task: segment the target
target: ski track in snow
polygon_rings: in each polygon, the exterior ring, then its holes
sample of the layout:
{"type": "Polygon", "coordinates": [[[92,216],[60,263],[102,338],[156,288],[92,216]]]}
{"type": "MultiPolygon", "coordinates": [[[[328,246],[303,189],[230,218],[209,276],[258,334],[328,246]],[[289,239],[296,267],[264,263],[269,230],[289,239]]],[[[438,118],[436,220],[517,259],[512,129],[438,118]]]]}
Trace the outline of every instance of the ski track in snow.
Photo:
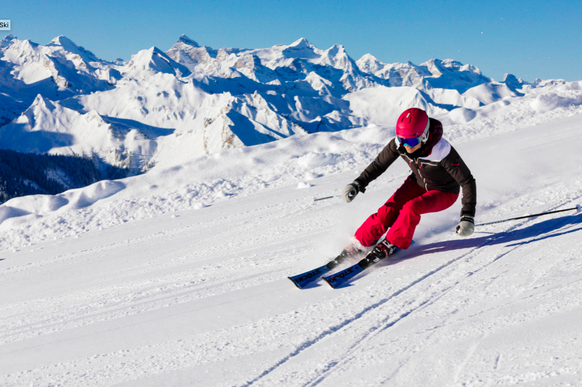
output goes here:
{"type": "MultiPolygon", "coordinates": [[[[415,291],[415,298],[419,293],[424,295],[425,289],[418,291],[418,286],[422,285],[424,281],[430,278],[432,282],[427,287],[433,287],[435,282],[440,283],[444,280],[434,278],[434,276],[449,269],[451,273],[450,277],[456,277],[458,268],[453,265],[461,260],[468,264],[473,260],[477,261],[483,248],[493,244],[507,233],[525,226],[534,221],[525,221],[507,229],[501,236],[487,240],[469,251],[454,258],[435,269],[423,275],[411,283],[378,302],[368,306],[353,316],[329,328],[314,339],[301,343],[297,348],[271,367],[267,369],[256,378],[243,385],[248,386],[261,382],[272,373],[305,351],[310,350],[316,351],[316,346],[325,344],[324,339],[336,335],[343,335],[345,330],[349,329],[351,324],[365,320],[367,315],[381,313],[383,307],[411,289],[415,291]]],[[[348,363],[355,358],[372,338],[395,325],[416,311],[429,306],[449,292],[463,280],[459,281],[442,289],[433,290],[431,294],[435,296],[420,300],[405,300],[398,308],[396,315],[390,314],[385,319],[373,322],[363,334],[351,340],[352,344],[338,357],[331,360],[326,364],[320,365],[315,377],[309,382],[301,385],[310,386],[318,385],[324,381],[326,376],[334,372],[336,368],[348,363]]],[[[515,252],[530,241],[524,241],[492,259],[487,259],[486,263],[479,267],[473,268],[463,273],[466,279],[494,264],[499,260],[515,252]]],[[[569,204],[575,203],[582,197],[580,196],[546,210],[550,211],[561,208],[569,204]]],[[[553,224],[537,231],[542,234],[552,230],[557,225],[553,224]]],[[[266,385],[270,382],[276,382],[270,379],[266,385]]],[[[411,248],[410,253],[415,251],[411,248]]]]}
{"type": "MultiPolygon", "coordinates": [[[[187,302],[196,297],[207,297],[232,290],[233,285],[242,288],[268,282],[268,278],[276,278],[276,274],[284,271],[286,267],[265,271],[269,265],[263,262],[260,273],[241,278],[236,269],[249,264],[246,257],[230,257],[218,264],[204,260],[202,265],[189,270],[166,274],[156,278],[156,282],[146,281],[125,281],[122,287],[112,286],[91,290],[91,294],[68,294],[58,299],[38,299],[34,307],[37,311],[36,318],[41,315],[43,309],[49,309],[47,319],[24,325],[19,320],[12,323],[20,329],[5,326],[11,333],[7,336],[0,336],[0,340],[7,342],[22,339],[43,333],[71,328],[127,315],[129,306],[132,314],[159,308],[172,304],[187,302]],[[100,313],[89,312],[99,306],[100,313]],[[52,310],[58,310],[58,315],[53,314],[52,310]],[[177,288],[175,283],[184,283],[177,288]]],[[[145,251],[157,241],[172,242],[178,236],[190,235],[196,232],[196,227],[186,226],[171,232],[161,232],[112,244],[73,254],[62,255],[10,271],[9,275],[27,275],[29,270],[37,270],[45,266],[53,267],[57,265],[77,264],[99,258],[109,251],[121,248],[128,251],[137,249],[145,251]]],[[[196,256],[212,256],[219,249],[233,250],[238,241],[220,242],[225,239],[224,232],[218,232],[214,242],[208,240],[206,249],[197,249],[196,253],[180,257],[184,262],[196,256]]],[[[150,271],[147,264],[132,271],[131,276],[140,276],[150,271]]],[[[262,234],[270,240],[276,240],[277,231],[262,234]]],[[[177,251],[168,251],[157,259],[171,258],[177,251]]],[[[25,314],[32,305],[24,305],[25,311],[19,314],[11,313],[12,318],[25,314]]],[[[159,270],[166,266],[170,268],[174,266],[167,263],[161,266],[158,264],[150,270],[159,270]]],[[[14,309],[11,305],[4,305],[0,311],[6,311],[14,309]]],[[[273,248],[278,248],[277,243],[273,243],[273,248]]],[[[252,249],[247,254],[252,254],[252,249]]]]}
{"type": "MultiPolygon", "coordinates": [[[[336,358],[323,365],[319,365],[316,375],[312,380],[302,382],[302,386],[316,386],[325,381],[326,377],[342,366],[348,364],[364,350],[368,341],[397,324],[413,313],[433,304],[463,281],[514,252],[529,242],[527,241],[517,245],[479,267],[472,268],[468,272],[464,269],[464,277],[451,284],[446,283],[444,288],[431,289],[434,283],[442,283],[445,279],[456,278],[458,268],[453,265],[460,261],[469,264],[473,261],[477,261],[483,248],[493,243],[502,236],[488,240],[467,252],[454,258],[435,269],[421,276],[416,280],[385,298],[365,308],[350,318],[330,327],[315,338],[300,344],[296,349],[252,380],[242,385],[244,387],[254,385],[261,382],[272,373],[308,349],[317,351],[317,345],[327,345],[323,340],[331,336],[345,335],[344,330],[348,330],[353,323],[360,323],[356,330],[364,330],[364,334],[359,334],[355,337],[350,337],[350,345],[336,358]],[[383,307],[410,290],[415,290],[414,296],[400,302],[396,308],[392,305],[388,308],[398,310],[396,316],[389,314],[386,318],[379,320],[372,315],[372,324],[362,322],[370,314],[380,315],[383,307]],[[430,296],[422,300],[414,299],[418,294],[424,294],[427,290],[431,290],[430,296]],[[443,273],[444,279],[433,278],[448,269],[450,273],[443,273]],[[433,280],[423,289],[417,289],[429,279],[433,280]]],[[[509,228],[506,232],[510,232],[524,226],[533,221],[526,221],[509,228]]],[[[538,230],[542,233],[552,230],[553,226],[538,230]]],[[[264,385],[269,385],[278,381],[276,380],[267,380],[264,385]]],[[[547,211],[558,209],[569,203],[561,204],[547,211]]]]}

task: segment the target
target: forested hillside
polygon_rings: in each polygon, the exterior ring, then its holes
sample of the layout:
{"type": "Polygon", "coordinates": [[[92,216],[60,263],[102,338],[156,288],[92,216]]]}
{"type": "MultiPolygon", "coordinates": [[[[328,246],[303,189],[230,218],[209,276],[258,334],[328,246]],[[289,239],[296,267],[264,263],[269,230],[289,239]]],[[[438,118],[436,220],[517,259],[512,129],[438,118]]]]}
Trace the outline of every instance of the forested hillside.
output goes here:
{"type": "Polygon", "coordinates": [[[105,178],[119,178],[127,176],[127,172],[119,168],[111,168],[103,173],[97,168],[93,160],[79,156],[43,155],[28,153],[21,153],[9,150],[0,150],[0,204],[14,197],[36,194],[49,194],[54,195],[70,189],[84,187],[105,178]]]}

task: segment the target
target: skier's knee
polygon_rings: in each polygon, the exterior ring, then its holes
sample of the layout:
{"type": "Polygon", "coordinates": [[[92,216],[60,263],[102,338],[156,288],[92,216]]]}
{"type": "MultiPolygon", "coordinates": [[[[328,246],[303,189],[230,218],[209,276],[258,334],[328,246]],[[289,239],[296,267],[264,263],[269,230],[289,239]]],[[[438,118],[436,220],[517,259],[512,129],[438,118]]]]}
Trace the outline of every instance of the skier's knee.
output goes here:
{"type": "Polygon", "coordinates": [[[411,200],[404,205],[403,210],[403,211],[416,214],[419,215],[422,213],[422,205],[423,205],[422,201],[416,200],[411,200]]]}

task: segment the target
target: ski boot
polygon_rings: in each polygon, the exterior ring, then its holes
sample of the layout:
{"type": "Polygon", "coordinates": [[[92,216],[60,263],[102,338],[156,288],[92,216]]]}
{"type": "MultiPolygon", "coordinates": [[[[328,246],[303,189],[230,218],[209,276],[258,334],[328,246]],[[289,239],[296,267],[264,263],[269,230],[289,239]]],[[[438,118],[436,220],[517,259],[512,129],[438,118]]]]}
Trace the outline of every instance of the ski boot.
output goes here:
{"type": "Polygon", "coordinates": [[[399,248],[391,243],[384,239],[373,248],[371,252],[367,254],[366,258],[362,259],[358,264],[364,269],[372,264],[374,264],[383,259],[395,253],[399,248]]]}

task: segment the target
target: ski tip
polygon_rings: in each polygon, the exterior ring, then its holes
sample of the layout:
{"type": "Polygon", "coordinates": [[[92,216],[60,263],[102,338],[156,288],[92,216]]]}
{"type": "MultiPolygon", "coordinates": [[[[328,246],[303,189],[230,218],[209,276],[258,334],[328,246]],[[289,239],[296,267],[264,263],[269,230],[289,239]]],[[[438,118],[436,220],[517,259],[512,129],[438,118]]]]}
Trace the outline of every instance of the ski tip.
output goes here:
{"type": "Polygon", "coordinates": [[[303,289],[303,287],[291,277],[288,277],[289,280],[295,284],[295,286],[299,289],[303,289]]]}
{"type": "Polygon", "coordinates": [[[336,289],[336,286],[335,286],[333,281],[325,277],[323,277],[323,280],[331,287],[335,289],[336,289]]]}
{"type": "Polygon", "coordinates": [[[310,271],[297,275],[288,277],[299,289],[303,289],[307,287],[317,280],[325,273],[329,271],[328,265],[326,265],[319,267],[310,271]]]}
{"type": "Polygon", "coordinates": [[[327,277],[323,277],[323,280],[328,283],[328,285],[334,289],[337,289],[348,283],[352,276],[346,277],[342,276],[341,272],[327,277]]]}

